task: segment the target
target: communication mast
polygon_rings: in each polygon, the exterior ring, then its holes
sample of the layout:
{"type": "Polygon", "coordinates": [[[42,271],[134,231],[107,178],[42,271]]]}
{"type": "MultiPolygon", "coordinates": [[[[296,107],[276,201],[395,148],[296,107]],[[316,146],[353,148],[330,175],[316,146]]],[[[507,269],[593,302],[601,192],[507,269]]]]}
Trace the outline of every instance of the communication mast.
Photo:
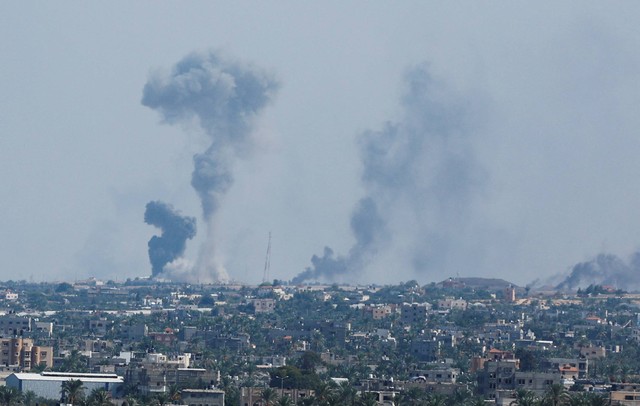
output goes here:
{"type": "Polygon", "coordinates": [[[269,232],[268,241],[267,251],[266,253],[264,269],[262,283],[267,282],[269,279],[270,264],[271,256],[271,232],[269,232]]]}

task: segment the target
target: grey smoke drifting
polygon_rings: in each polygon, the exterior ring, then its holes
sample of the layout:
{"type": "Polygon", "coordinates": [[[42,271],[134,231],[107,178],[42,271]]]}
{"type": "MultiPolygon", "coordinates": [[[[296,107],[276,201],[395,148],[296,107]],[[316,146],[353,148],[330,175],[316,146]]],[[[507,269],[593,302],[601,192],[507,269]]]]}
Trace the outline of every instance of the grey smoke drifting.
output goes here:
{"type": "Polygon", "coordinates": [[[601,254],[589,261],[576,264],[572,268],[568,277],[555,288],[560,290],[575,290],[580,288],[584,289],[590,285],[609,285],[619,289],[628,290],[640,290],[640,252],[635,252],[627,263],[617,256],[610,254],[601,254]]]}
{"type": "Polygon", "coordinates": [[[408,72],[405,78],[406,90],[402,102],[402,117],[396,122],[387,122],[379,131],[367,131],[358,138],[363,169],[362,180],[366,194],[352,213],[351,228],[355,241],[347,256],[335,256],[328,246],[322,257],[313,256],[312,265],[292,280],[296,284],[308,280],[325,280],[348,279],[368,266],[380,255],[401,250],[416,274],[444,267],[452,267],[453,258],[462,255],[453,248],[465,244],[462,237],[466,231],[472,203],[482,186],[483,171],[476,162],[470,140],[467,105],[445,86],[433,78],[425,66],[420,66],[408,72]]]}
{"type": "Polygon", "coordinates": [[[350,271],[359,269],[363,266],[363,262],[375,253],[375,246],[378,240],[383,235],[384,223],[378,212],[375,201],[368,197],[360,200],[351,217],[351,230],[356,240],[347,257],[336,256],[331,248],[325,246],[322,258],[315,255],[311,258],[312,267],[308,267],[301,273],[292,279],[292,284],[299,284],[309,280],[335,280],[350,271]]]}
{"type": "Polygon", "coordinates": [[[152,237],[148,243],[148,249],[149,257],[152,267],[152,276],[156,277],[162,274],[166,265],[174,261],[182,256],[186,248],[186,241],[193,238],[196,234],[196,219],[192,217],[183,216],[170,205],[159,201],[151,201],[146,206],[144,217],[145,223],[158,227],[161,231],[161,235],[152,237]]]}
{"type": "Polygon", "coordinates": [[[216,260],[214,252],[215,246],[212,223],[222,197],[233,184],[233,166],[237,158],[247,156],[251,151],[254,143],[251,133],[255,119],[266,105],[270,102],[279,85],[272,75],[251,65],[226,58],[217,52],[190,54],[176,64],[168,75],[153,75],[144,86],[142,104],[159,112],[164,121],[169,124],[188,123],[195,118],[211,143],[206,150],[194,156],[194,167],[191,183],[200,198],[204,217],[208,226],[207,239],[202,247],[193,278],[202,281],[223,281],[227,278],[226,271],[216,260]]]}

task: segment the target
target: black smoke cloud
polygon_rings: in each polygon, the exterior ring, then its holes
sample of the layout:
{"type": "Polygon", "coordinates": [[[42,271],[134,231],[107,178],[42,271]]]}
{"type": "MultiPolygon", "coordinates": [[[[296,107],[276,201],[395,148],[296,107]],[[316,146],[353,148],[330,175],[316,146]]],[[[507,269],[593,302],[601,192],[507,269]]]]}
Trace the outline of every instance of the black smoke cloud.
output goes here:
{"type": "Polygon", "coordinates": [[[268,104],[279,87],[278,81],[270,74],[249,64],[230,59],[214,51],[206,53],[194,53],[179,61],[168,74],[152,75],[144,87],[142,104],[159,112],[163,120],[168,124],[189,123],[195,119],[210,141],[209,148],[193,157],[194,165],[191,184],[200,198],[204,218],[207,223],[207,236],[200,253],[196,269],[191,270],[191,279],[203,282],[212,281],[225,281],[228,277],[224,269],[215,258],[215,244],[213,232],[213,218],[220,204],[221,199],[233,184],[233,167],[238,157],[247,157],[253,148],[254,140],[251,135],[255,120],[262,110],[268,104]]]}
{"type": "Polygon", "coordinates": [[[635,252],[627,262],[617,256],[610,254],[600,254],[592,260],[576,264],[572,268],[570,273],[565,280],[555,287],[559,290],[574,290],[580,288],[584,289],[590,285],[609,285],[619,289],[628,290],[640,290],[640,252],[635,252]]]}
{"type": "Polygon", "coordinates": [[[192,217],[183,216],[170,205],[159,201],[151,201],[146,206],[144,217],[145,223],[158,227],[161,231],[161,235],[152,237],[148,243],[148,249],[149,257],[152,267],[152,276],[156,277],[162,274],[166,265],[174,261],[182,256],[186,248],[186,241],[193,238],[196,234],[196,219],[192,217]]]}
{"type": "Polygon", "coordinates": [[[380,255],[400,249],[405,253],[414,272],[421,273],[443,267],[451,267],[452,258],[460,254],[457,243],[467,230],[467,221],[471,213],[471,206],[483,185],[483,171],[476,161],[471,143],[468,104],[450,89],[432,76],[426,66],[420,66],[409,71],[405,78],[406,90],[402,102],[402,115],[399,121],[385,123],[380,130],[364,132],[358,139],[361,161],[363,166],[362,181],[366,193],[351,215],[351,228],[355,243],[346,256],[335,255],[331,248],[326,247],[322,257],[312,256],[312,265],[293,279],[294,284],[312,280],[332,281],[352,279],[380,255]]]}

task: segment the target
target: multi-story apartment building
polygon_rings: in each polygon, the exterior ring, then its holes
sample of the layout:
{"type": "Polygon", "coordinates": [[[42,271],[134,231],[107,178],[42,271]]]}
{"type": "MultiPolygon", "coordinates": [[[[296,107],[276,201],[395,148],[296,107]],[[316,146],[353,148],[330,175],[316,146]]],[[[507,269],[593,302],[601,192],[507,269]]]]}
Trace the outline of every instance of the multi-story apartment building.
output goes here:
{"type": "Polygon", "coordinates": [[[28,317],[18,316],[14,314],[8,314],[0,317],[0,336],[5,337],[21,336],[32,331],[33,323],[32,318],[28,317]]]}
{"type": "Polygon", "coordinates": [[[549,372],[539,372],[519,371],[517,360],[505,360],[485,361],[483,370],[478,372],[478,391],[488,399],[495,399],[498,392],[505,391],[512,391],[518,389],[524,389],[532,391],[539,396],[543,395],[551,385],[561,383],[562,376],[559,371],[549,372]]]}
{"type": "Polygon", "coordinates": [[[261,313],[272,313],[275,309],[276,302],[275,299],[267,298],[261,298],[257,299],[253,299],[252,302],[256,314],[261,313]]]}
{"type": "Polygon", "coordinates": [[[429,303],[403,303],[401,310],[401,321],[403,325],[422,324],[426,323],[428,311],[430,310],[431,306],[429,303]]]}
{"type": "Polygon", "coordinates": [[[53,347],[33,346],[33,340],[28,338],[0,338],[0,365],[9,366],[18,366],[23,370],[27,370],[36,365],[45,364],[48,368],[53,366],[53,347]]]}

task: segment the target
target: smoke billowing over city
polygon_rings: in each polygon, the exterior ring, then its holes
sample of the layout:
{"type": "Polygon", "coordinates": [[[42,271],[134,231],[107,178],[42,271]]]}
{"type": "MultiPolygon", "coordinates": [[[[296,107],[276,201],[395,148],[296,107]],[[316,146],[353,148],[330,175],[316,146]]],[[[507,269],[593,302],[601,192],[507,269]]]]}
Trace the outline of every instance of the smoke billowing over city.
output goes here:
{"type": "Polygon", "coordinates": [[[409,264],[415,273],[428,273],[447,266],[454,256],[466,255],[453,249],[461,244],[462,236],[466,231],[466,220],[475,197],[482,187],[482,169],[475,159],[471,141],[473,135],[470,129],[467,103],[443,82],[433,77],[427,66],[417,66],[405,75],[405,92],[401,102],[402,115],[399,121],[385,123],[380,130],[365,131],[359,138],[358,142],[363,170],[361,180],[366,193],[352,213],[350,224],[355,243],[346,256],[337,255],[328,246],[321,257],[314,255],[311,260],[312,265],[293,279],[293,283],[315,280],[323,281],[350,280],[370,264],[381,251],[405,246],[409,264]]]}
{"type": "Polygon", "coordinates": [[[591,260],[579,263],[572,267],[568,276],[559,284],[555,288],[562,290],[569,290],[584,289],[591,285],[602,285],[629,291],[635,291],[640,290],[640,252],[636,252],[626,261],[613,254],[600,254],[591,260]]]}
{"type": "MultiPolygon", "coordinates": [[[[157,111],[166,124],[187,123],[195,119],[210,142],[206,150],[193,156],[194,169],[192,175],[191,184],[200,198],[203,216],[207,226],[207,235],[194,268],[184,271],[182,277],[196,282],[228,281],[228,274],[216,256],[216,236],[214,232],[215,215],[222,199],[233,183],[233,168],[237,160],[251,156],[254,141],[252,135],[254,121],[261,111],[271,100],[280,85],[271,74],[252,65],[231,59],[220,53],[211,51],[206,53],[192,53],[177,63],[168,74],[156,74],[151,76],[144,87],[142,104],[157,111]]],[[[174,272],[174,279],[180,279],[181,272],[174,272]]]]}
{"type": "Polygon", "coordinates": [[[81,279],[97,275],[114,280],[150,276],[181,282],[260,282],[264,280],[392,284],[413,279],[423,284],[451,277],[505,278],[522,287],[537,279],[546,287],[582,286],[598,281],[620,288],[640,279],[632,258],[640,249],[640,217],[632,215],[640,205],[640,188],[635,187],[639,171],[640,35],[635,17],[640,13],[640,3],[628,2],[613,7],[569,1],[560,3],[494,4],[351,2],[329,5],[308,2],[276,2],[249,7],[237,2],[158,3],[151,7],[113,3],[55,3],[3,2],[3,43],[2,110],[0,145],[2,199],[0,249],[6,280],[21,274],[35,281],[81,279]],[[183,253],[150,263],[147,241],[162,232],[142,220],[147,202],[160,200],[197,219],[198,234],[186,241],[183,253]],[[271,231],[273,253],[269,272],[264,272],[265,251],[271,231]]]}

